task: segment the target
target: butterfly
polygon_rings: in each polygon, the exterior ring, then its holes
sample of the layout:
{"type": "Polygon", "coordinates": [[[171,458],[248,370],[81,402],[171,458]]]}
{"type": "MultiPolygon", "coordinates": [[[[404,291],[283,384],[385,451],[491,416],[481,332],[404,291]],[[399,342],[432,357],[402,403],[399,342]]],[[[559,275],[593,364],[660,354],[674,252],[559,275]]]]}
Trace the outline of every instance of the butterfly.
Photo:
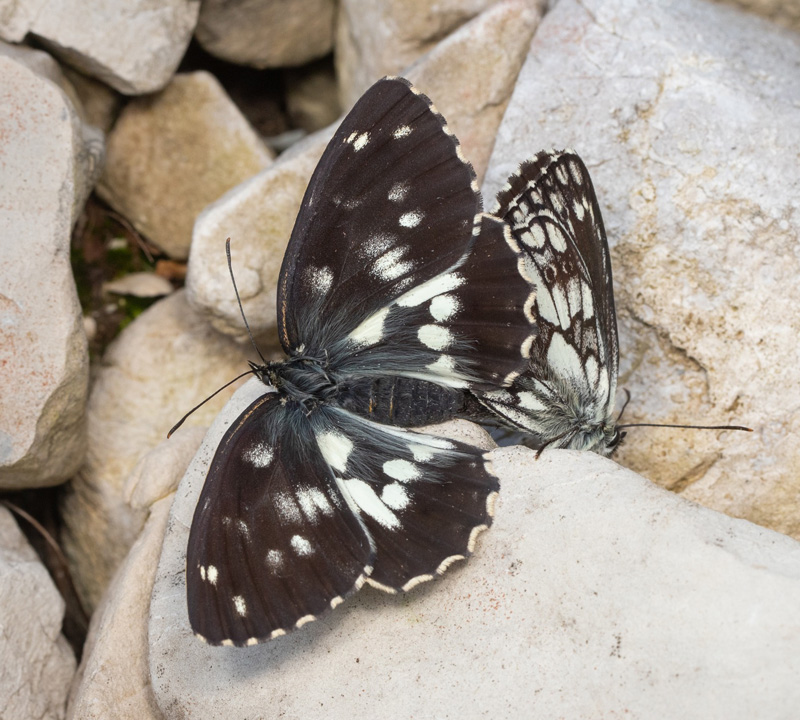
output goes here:
{"type": "Polygon", "coordinates": [[[600,209],[589,173],[581,158],[572,151],[543,151],[522,164],[499,193],[492,214],[506,222],[524,257],[522,272],[534,291],[534,303],[530,310],[539,331],[529,351],[530,365],[509,387],[476,393],[478,401],[502,424],[527,435],[527,443],[540,450],[547,446],[594,451],[604,456],[613,453],[625,435],[618,430],[614,412],[619,359],[617,327],[609,249],[600,209]]]}
{"type": "Polygon", "coordinates": [[[427,99],[402,78],[385,78],[370,88],[347,115],[327,147],[309,183],[286,250],[278,281],[278,333],[287,360],[252,365],[252,372],[265,384],[264,391],[228,428],[209,467],[190,530],[186,570],[188,615],[193,632],[212,645],[251,645],[286,634],[332,610],[366,582],[389,593],[404,591],[443,573],[450,564],[471,554],[478,534],[490,525],[498,483],[480,449],[461,442],[407,429],[448,419],[462,412],[467,394],[510,385],[526,368],[536,329],[530,314],[532,288],[519,272],[525,258],[505,221],[482,212],[475,175],[446,124],[427,99]]]}

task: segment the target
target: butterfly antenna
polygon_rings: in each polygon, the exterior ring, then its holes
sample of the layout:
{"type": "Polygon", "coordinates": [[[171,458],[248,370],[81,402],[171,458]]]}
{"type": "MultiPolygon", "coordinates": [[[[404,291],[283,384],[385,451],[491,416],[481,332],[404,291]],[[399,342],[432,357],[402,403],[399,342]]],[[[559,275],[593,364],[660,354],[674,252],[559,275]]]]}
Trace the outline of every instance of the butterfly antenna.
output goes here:
{"type": "Polygon", "coordinates": [[[616,422],[619,423],[623,415],[625,410],[629,403],[631,398],[631,393],[625,388],[623,389],[626,394],[626,398],[620,411],[617,418],[616,422]]]}
{"type": "Polygon", "coordinates": [[[230,248],[230,236],[226,240],[226,253],[228,266],[230,275],[236,296],[237,301],[244,324],[247,330],[252,344],[256,352],[264,365],[268,364],[266,360],[257,345],[255,341],[248,322],[244,313],[242,304],[236,283],[232,267],[231,253],[230,248]]]}
{"type": "Polygon", "coordinates": [[[167,434],[167,439],[169,439],[174,432],[181,427],[187,418],[203,405],[214,397],[220,392],[241,378],[253,373],[256,372],[252,369],[239,375],[221,387],[193,408],[184,415],[179,422],[174,425],[167,434]]]}
{"type": "Polygon", "coordinates": [[[696,425],[663,424],[649,423],[633,423],[628,424],[617,425],[617,429],[635,427],[658,427],[684,429],[728,430],[735,430],[749,432],[753,432],[753,429],[745,426],[727,425],[714,426],[696,425]]]}

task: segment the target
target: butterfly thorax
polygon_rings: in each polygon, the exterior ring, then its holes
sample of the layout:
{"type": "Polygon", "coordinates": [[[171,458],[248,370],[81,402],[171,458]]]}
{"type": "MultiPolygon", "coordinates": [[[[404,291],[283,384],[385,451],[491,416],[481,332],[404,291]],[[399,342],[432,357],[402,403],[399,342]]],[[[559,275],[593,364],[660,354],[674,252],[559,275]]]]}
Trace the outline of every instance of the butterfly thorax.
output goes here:
{"type": "Polygon", "coordinates": [[[250,364],[254,372],[264,383],[274,386],[277,390],[292,399],[304,404],[311,402],[324,402],[330,400],[337,393],[337,382],[331,375],[326,362],[307,356],[295,356],[283,361],[269,362],[264,365],[250,364]]]}
{"type": "Polygon", "coordinates": [[[520,384],[524,389],[517,396],[522,404],[528,407],[528,411],[540,430],[538,447],[553,447],[592,451],[605,456],[611,455],[621,442],[622,436],[617,429],[612,405],[600,407],[595,398],[586,394],[565,379],[549,374],[544,382],[528,378],[520,384]],[[534,407],[541,407],[542,411],[530,410],[534,407]]]}

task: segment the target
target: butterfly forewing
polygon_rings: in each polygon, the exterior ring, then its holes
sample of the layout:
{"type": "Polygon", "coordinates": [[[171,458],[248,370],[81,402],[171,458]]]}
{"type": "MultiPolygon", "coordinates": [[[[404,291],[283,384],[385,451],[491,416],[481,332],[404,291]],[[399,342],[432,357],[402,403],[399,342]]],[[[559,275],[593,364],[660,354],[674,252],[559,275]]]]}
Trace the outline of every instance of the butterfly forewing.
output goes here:
{"type": "Polygon", "coordinates": [[[475,217],[481,203],[471,166],[460,157],[457,141],[447,130],[444,119],[432,110],[429,99],[411,89],[406,80],[386,79],[378,82],[358,101],[334,135],[310,181],[284,259],[279,284],[279,323],[281,342],[287,352],[312,342],[319,345],[344,337],[362,321],[380,311],[407,290],[449,269],[467,250],[475,217]]]}

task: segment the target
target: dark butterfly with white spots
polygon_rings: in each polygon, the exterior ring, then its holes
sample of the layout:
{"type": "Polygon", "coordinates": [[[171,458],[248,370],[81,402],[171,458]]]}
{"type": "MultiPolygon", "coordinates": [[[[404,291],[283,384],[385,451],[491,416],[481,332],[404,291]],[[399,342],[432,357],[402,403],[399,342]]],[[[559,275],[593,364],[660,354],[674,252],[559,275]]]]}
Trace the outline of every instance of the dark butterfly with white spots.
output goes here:
{"type": "Polygon", "coordinates": [[[214,645],[251,645],[285,634],[332,609],[367,582],[387,592],[403,591],[443,573],[451,563],[472,553],[478,533],[489,526],[498,484],[478,447],[406,429],[449,419],[463,410],[467,393],[507,386],[526,369],[535,330],[529,314],[531,287],[518,270],[523,257],[505,221],[482,213],[475,175],[440,114],[403,79],[383,79],[369,89],[343,121],[323,155],[307,189],[283,260],[278,287],[278,330],[288,360],[253,365],[253,373],[269,387],[227,430],[211,463],[191,527],[187,556],[188,617],[195,633],[214,645]]]}
{"type": "MultiPolygon", "coordinates": [[[[528,351],[531,364],[509,387],[475,393],[480,403],[492,412],[491,419],[523,434],[525,443],[541,452],[545,447],[580,449],[610,456],[625,436],[620,427],[663,426],[645,422],[622,426],[614,416],[619,358],[618,338],[610,257],[602,216],[589,173],[581,158],[572,151],[543,151],[522,164],[499,193],[492,214],[506,222],[524,258],[520,271],[535,293],[530,313],[539,331],[528,351]]],[[[751,430],[738,426],[699,426],[671,425],[682,428],[751,430]]]]}

